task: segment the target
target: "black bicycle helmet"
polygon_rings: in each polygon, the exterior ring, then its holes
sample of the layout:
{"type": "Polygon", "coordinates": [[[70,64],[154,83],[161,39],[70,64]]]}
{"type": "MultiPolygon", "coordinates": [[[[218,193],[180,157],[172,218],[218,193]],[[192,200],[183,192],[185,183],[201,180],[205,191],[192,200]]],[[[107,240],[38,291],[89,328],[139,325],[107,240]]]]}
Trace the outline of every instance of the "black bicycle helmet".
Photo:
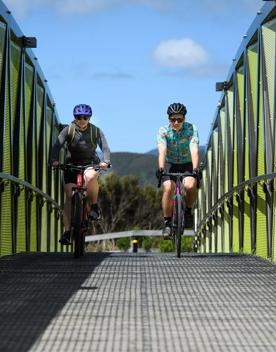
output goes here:
{"type": "Polygon", "coordinates": [[[185,106],[183,104],[179,103],[173,103],[170,105],[169,106],[167,110],[167,113],[170,117],[173,114],[183,114],[185,116],[187,112],[187,110],[185,106]]]}

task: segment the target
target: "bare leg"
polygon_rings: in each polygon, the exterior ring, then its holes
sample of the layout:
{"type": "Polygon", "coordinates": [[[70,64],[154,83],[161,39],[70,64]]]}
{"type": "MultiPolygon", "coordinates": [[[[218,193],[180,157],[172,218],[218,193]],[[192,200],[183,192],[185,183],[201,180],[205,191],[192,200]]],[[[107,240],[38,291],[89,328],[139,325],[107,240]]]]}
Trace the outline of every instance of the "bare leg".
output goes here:
{"type": "Polygon", "coordinates": [[[89,199],[92,204],[96,204],[98,199],[99,186],[98,183],[98,177],[99,173],[94,170],[95,169],[89,168],[85,170],[85,174],[84,174],[86,186],[87,188],[87,195],[89,199]]]}
{"type": "Polygon", "coordinates": [[[174,182],[170,180],[168,180],[163,183],[163,188],[162,205],[163,213],[164,217],[170,217],[172,216],[173,208],[173,201],[174,187],[174,182]]]}
{"type": "Polygon", "coordinates": [[[196,183],[196,179],[193,177],[187,177],[183,180],[184,188],[185,186],[186,195],[185,197],[186,207],[191,208],[192,208],[196,200],[197,194],[196,183]]]}
{"type": "Polygon", "coordinates": [[[70,231],[71,225],[71,211],[72,193],[72,187],[74,187],[76,185],[72,183],[68,183],[70,184],[65,184],[65,188],[66,198],[63,211],[63,222],[65,231],[70,231]]]}

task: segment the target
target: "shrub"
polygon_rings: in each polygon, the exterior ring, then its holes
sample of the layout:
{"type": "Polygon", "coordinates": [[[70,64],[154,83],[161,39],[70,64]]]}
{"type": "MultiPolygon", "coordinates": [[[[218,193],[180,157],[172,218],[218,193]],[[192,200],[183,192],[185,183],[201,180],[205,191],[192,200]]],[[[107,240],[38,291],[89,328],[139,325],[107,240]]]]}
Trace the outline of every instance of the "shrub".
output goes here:
{"type": "Polygon", "coordinates": [[[120,250],[127,251],[129,249],[130,245],[130,238],[128,237],[122,237],[124,238],[119,238],[116,242],[117,245],[120,250]]]}
{"type": "Polygon", "coordinates": [[[152,238],[152,248],[158,248],[159,250],[160,246],[160,243],[162,239],[161,237],[156,237],[158,236],[152,238]]]}
{"type": "Polygon", "coordinates": [[[187,237],[183,236],[182,238],[181,245],[181,251],[184,252],[193,252],[193,245],[194,237],[187,237]]]}
{"type": "Polygon", "coordinates": [[[153,239],[150,237],[145,237],[143,240],[142,244],[143,248],[147,251],[150,251],[151,247],[152,249],[153,243],[153,239]]]}
{"type": "Polygon", "coordinates": [[[163,252],[173,252],[175,249],[173,244],[171,240],[161,240],[160,243],[160,251],[163,252]]]}

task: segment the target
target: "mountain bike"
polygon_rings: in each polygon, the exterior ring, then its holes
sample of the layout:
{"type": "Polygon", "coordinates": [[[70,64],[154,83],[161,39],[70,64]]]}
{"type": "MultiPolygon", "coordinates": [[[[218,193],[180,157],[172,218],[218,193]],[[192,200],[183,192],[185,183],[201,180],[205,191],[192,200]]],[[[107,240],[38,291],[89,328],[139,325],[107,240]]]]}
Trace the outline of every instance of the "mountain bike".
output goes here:
{"type": "Polygon", "coordinates": [[[97,164],[96,166],[95,164],[82,166],[83,165],[64,164],[60,164],[54,167],[54,169],[67,170],[77,171],[76,181],[76,185],[72,189],[72,195],[71,218],[71,224],[70,235],[73,240],[74,248],[74,255],[76,259],[84,255],[85,251],[85,237],[89,232],[89,219],[88,215],[89,211],[89,206],[87,196],[87,192],[84,179],[84,172],[87,168],[92,167],[96,171],[104,170],[97,164]]]}
{"type": "Polygon", "coordinates": [[[181,256],[181,241],[185,226],[185,198],[183,192],[185,192],[185,189],[182,183],[182,179],[185,183],[185,175],[187,178],[187,175],[182,173],[166,173],[168,172],[162,174],[160,178],[158,183],[158,187],[162,186],[161,185],[161,180],[163,176],[172,176],[176,178],[175,183],[175,188],[173,200],[173,204],[172,227],[172,238],[175,245],[176,251],[176,255],[179,259],[181,256]]]}

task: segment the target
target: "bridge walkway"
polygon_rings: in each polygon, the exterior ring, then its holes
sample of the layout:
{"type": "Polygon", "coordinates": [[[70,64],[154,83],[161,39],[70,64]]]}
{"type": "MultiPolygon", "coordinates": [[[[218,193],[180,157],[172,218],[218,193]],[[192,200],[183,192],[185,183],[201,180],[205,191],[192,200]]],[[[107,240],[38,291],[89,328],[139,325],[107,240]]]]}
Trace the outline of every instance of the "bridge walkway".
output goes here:
{"type": "Polygon", "coordinates": [[[276,351],[276,266],[266,261],[252,256],[232,255],[213,255],[187,254],[178,260],[173,254],[145,253],[88,253],[83,259],[75,260],[71,254],[21,254],[0,258],[0,351],[60,351],[117,351],[124,352],[137,351],[146,352],[159,351],[276,351]]]}

